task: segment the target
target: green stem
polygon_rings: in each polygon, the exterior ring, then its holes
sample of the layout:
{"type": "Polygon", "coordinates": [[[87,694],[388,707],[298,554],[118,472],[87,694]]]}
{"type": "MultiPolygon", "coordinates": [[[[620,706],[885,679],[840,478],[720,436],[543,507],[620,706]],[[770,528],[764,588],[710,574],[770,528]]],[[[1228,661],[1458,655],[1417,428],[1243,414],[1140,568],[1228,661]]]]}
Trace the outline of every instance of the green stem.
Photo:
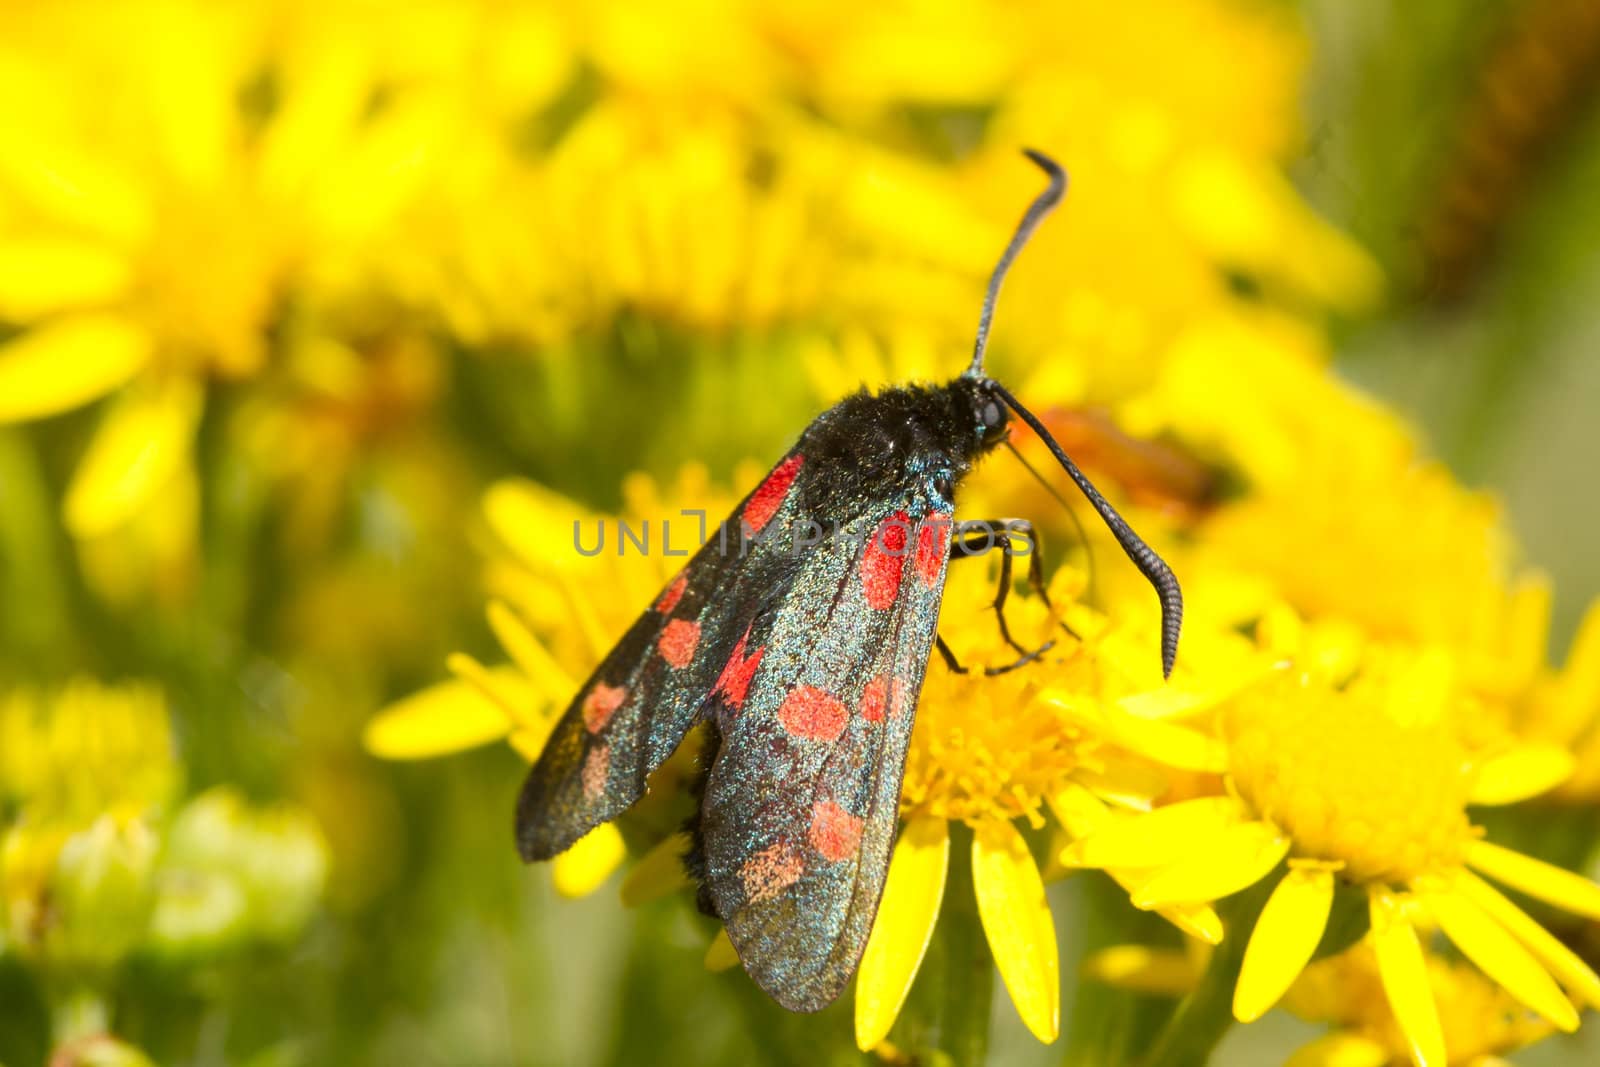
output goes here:
{"type": "Polygon", "coordinates": [[[1203,1067],[1234,1022],[1232,1003],[1248,940],[1278,878],[1276,872],[1249,889],[1218,904],[1225,930],[1224,940],[1213,951],[1209,965],[1199,984],[1180,1004],[1143,1061],[1143,1067],[1203,1067]]]}
{"type": "Polygon", "coordinates": [[[57,1048],[85,1038],[106,1034],[109,1030],[109,1007],[98,991],[86,986],[79,985],[62,989],[51,998],[51,1041],[57,1048]]]}
{"type": "Polygon", "coordinates": [[[891,1035],[891,1041],[920,1061],[951,1067],[977,1067],[984,1062],[987,1052],[995,970],[977,909],[971,871],[972,832],[964,825],[952,822],[949,871],[938,922],[912,990],[891,1035]]]}
{"type": "Polygon", "coordinates": [[[973,834],[964,824],[956,823],[951,826],[951,864],[942,908],[941,927],[946,969],[940,1025],[944,1050],[959,1067],[977,1067],[986,1059],[993,995],[994,965],[978,913],[971,866],[973,834]]]}
{"type": "MultiPolygon", "coordinates": [[[[1136,993],[1090,978],[1075,981],[1060,1067],[1122,1067],[1140,1061],[1176,1010],[1177,998],[1136,993]]],[[[1108,877],[1097,873],[1077,876],[1070,890],[1077,893],[1079,949],[1071,973],[1083,975],[1085,963],[1094,952],[1114,945],[1134,943],[1175,950],[1183,943],[1175,928],[1154,913],[1138,911],[1130,906],[1127,892],[1108,877]]]]}
{"type": "Polygon", "coordinates": [[[1202,1067],[1233,1023],[1232,999],[1243,958],[1244,937],[1233,935],[1226,938],[1214,951],[1209,965],[1199,984],[1181,1003],[1159,1035],[1144,1061],[1144,1067],[1202,1067]]]}

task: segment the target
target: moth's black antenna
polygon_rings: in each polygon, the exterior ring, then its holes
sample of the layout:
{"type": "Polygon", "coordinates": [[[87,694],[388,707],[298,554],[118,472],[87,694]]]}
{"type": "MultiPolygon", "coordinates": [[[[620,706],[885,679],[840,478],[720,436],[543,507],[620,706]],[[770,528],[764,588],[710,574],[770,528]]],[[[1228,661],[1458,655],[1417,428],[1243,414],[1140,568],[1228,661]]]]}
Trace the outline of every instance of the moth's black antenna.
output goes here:
{"type": "Polygon", "coordinates": [[[1024,154],[1050,177],[1049,186],[1029,206],[991,275],[980,316],[972,362],[965,374],[969,377],[981,377],[992,317],[1000,289],[1011,264],[1041,221],[1061,200],[1066,187],[1066,174],[1057,163],[1044,154],[1032,149],[1024,149],[1024,154]]]}
{"type": "Polygon", "coordinates": [[[1176,577],[1170,568],[1132,529],[1078,468],[1037,417],[1021,405],[1009,391],[992,379],[986,379],[984,384],[1003,400],[1017,415],[1039,435],[1100,516],[1129,557],[1154,587],[1159,597],[1162,615],[1161,652],[1164,676],[1170,676],[1175,660],[1183,611],[1181,590],[1176,577]]]}

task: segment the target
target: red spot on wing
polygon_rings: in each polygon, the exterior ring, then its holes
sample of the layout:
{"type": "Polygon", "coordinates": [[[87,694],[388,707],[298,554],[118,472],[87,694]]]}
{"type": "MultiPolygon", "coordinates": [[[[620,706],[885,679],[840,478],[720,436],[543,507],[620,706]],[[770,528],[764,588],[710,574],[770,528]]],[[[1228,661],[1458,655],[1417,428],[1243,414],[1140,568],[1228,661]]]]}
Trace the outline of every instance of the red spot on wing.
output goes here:
{"type": "Polygon", "coordinates": [[[881,721],[887,716],[897,717],[903,713],[905,687],[899,679],[884,673],[872,679],[864,688],[858,709],[860,716],[865,720],[871,722],[881,721]]]}
{"type": "Polygon", "coordinates": [[[698,622],[681,619],[668,621],[657,642],[659,651],[665,661],[673,668],[680,669],[688,665],[693,659],[700,635],[700,626],[698,622]]]}
{"type": "Polygon", "coordinates": [[[888,609],[897,598],[906,559],[911,521],[903,510],[883,522],[870,540],[863,554],[861,573],[864,594],[870,607],[879,610],[888,609]]]}
{"type": "Polygon", "coordinates": [[[664,615],[670,614],[680,601],[687,585],[687,572],[680,572],[659,597],[655,605],[655,610],[664,615]]]}
{"type": "Polygon", "coordinates": [[[764,646],[759,647],[746,658],[744,652],[749,634],[749,627],[740,638],[713,688],[713,693],[721,693],[729,705],[736,709],[741,708],[746,698],[747,692],[764,652],[764,646]]]}
{"type": "Polygon", "coordinates": [[[600,732],[610,720],[614,713],[627,698],[627,691],[625,687],[612,686],[601,682],[596,684],[586,697],[583,704],[582,714],[586,729],[592,734],[600,732]]]}
{"type": "Polygon", "coordinates": [[[757,903],[774,896],[795,883],[804,871],[804,862],[796,850],[786,843],[780,842],[755,853],[739,867],[739,875],[749,903],[757,903]]]}
{"type": "Polygon", "coordinates": [[[592,802],[600,798],[605,792],[609,771],[610,745],[602,743],[591,748],[584,760],[580,774],[583,795],[586,800],[592,802]]]}
{"type": "Polygon", "coordinates": [[[917,571],[924,585],[932,589],[937,583],[949,554],[952,533],[951,514],[943,512],[934,512],[925,518],[919,530],[916,563],[917,571]]]}
{"type": "Polygon", "coordinates": [[[743,510],[742,520],[751,535],[759,532],[771,519],[783,502],[804,462],[803,456],[797,453],[789,457],[776,467],[750,497],[743,510]]]}
{"type": "Polygon", "coordinates": [[[779,721],[792,736],[809,740],[834,741],[843,733],[848,720],[848,709],[838,698],[822,689],[810,686],[801,686],[789,692],[778,711],[779,721]]]}
{"type": "Polygon", "coordinates": [[[832,800],[825,799],[817,802],[813,809],[809,832],[810,844],[829,862],[838,862],[849,859],[858,852],[863,831],[863,819],[846,811],[832,800]]]}

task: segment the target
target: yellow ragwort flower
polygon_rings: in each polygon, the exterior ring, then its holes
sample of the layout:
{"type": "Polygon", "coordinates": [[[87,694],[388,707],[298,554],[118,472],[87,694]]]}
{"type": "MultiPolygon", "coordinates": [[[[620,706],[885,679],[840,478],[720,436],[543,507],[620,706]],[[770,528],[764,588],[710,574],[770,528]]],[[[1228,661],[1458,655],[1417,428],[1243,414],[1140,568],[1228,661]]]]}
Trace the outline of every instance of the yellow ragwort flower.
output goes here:
{"type": "MultiPolygon", "coordinates": [[[[363,739],[370,752],[391,759],[429,758],[505,739],[529,761],[536,759],[561,713],[568,707],[581,682],[682,564],[677,552],[697,546],[704,529],[711,529],[740,497],[712,487],[703,467],[689,466],[665,492],[644,474],[630,477],[624,485],[625,510],[622,516],[604,516],[531,482],[507,480],[488,489],[483,507],[488,537],[489,624],[511,662],[488,668],[463,653],[452,656],[447,666],[457,677],[392,704],[369,723],[363,739]],[[651,551],[620,543],[619,521],[637,536],[647,528],[651,551]],[[705,511],[704,528],[699,517],[683,510],[705,511]]],[[[567,896],[583,896],[602,885],[626,857],[622,839],[614,824],[602,824],[552,863],[556,889],[567,896]]],[[[660,887],[669,889],[683,881],[675,858],[663,867],[660,887]]],[[[745,490],[755,484],[761,472],[747,465],[736,479],[745,490]]]]}
{"type": "Polygon", "coordinates": [[[1600,1005],[1600,977],[1480,875],[1580,915],[1600,918],[1600,887],[1579,876],[1486,841],[1468,820],[1468,804],[1520,799],[1551,784],[1545,765],[1519,749],[1476,751],[1463,736],[1456,705],[1468,699],[1446,653],[1369,647],[1360,653],[1323,644],[1323,657],[1303,656],[1308,665],[1285,668],[1226,702],[1220,708],[1220,731],[1227,750],[1224,790],[1123,819],[1067,848],[1061,860],[1082,867],[1135,866],[1147,872],[1131,893],[1141,909],[1215,901],[1270,877],[1277,883],[1248,943],[1234,998],[1235,1016],[1254,1021],[1277,1002],[1311,958],[1328,920],[1337,881],[1365,892],[1383,988],[1417,1064],[1446,1063],[1439,1013],[1430,991],[1419,929],[1437,926],[1472,961],[1516,998],[1564,1031],[1577,1028],[1578,1014],[1562,985],[1582,1004],[1600,1005]]]}
{"type": "MultiPolygon", "coordinates": [[[[1285,1067],[1403,1067],[1411,1062],[1411,1050],[1386,997],[1376,955],[1370,946],[1361,945],[1308,965],[1283,997],[1282,1006],[1309,1022],[1330,1024],[1332,1031],[1305,1044],[1290,1056],[1285,1067]]],[[[1470,964],[1426,952],[1427,978],[1437,1004],[1449,1067],[1502,1067],[1500,1056],[1540,1040],[1555,1030],[1549,1023],[1526,1009],[1500,986],[1470,964]]],[[[1176,997],[1191,993],[1200,983],[1211,953],[1210,947],[1189,938],[1183,950],[1128,944],[1111,946],[1092,955],[1084,964],[1085,975],[1124,990],[1148,995],[1176,997]]]]}
{"type": "MultiPolygon", "coordinates": [[[[973,829],[971,864],[977,908],[1003,980],[1024,1023],[1041,1041],[1053,1041],[1059,1032],[1058,949],[1041,873],[1015,820],[1074,836],[1090,833],[1121,809],[1147,807],[1169,784],[1151,760],[1202,772],[1220,768],[1221,748],[1198,731],[1145,713],[1153,691],[1162,691],[1151,622],[1145,607],[1106,615],[1082,602],[1083,576],[1064,566],[1051,584],[1052,600],[1079,639],[1061,635],[1042,599],[1015,594],[1006,604],[1009,626],[1034,645],[1055,635],[1060,643],[1038,662],[1000,676],[952,673],[940,662],[931,663],[918,707],[902,793],[903,830],[895,847],[882,902],[857,978],[856,1035],[860,1048],[870,1049],[886,1038],[910,989],[942,904],[952,822],[973,829]]],[[[1004,664],[1016,656],[999,635],[990,607],[995,579],[980,566],[951,570],[940,633],[969,663],[1004,664]]],[[[1212,666],[1210,671],[1181,668],[1167,692],[1171,706],[1204,707],[1214,692],[1240,683],[1232,672],[1244,664],[1230,635],[1190,628],[1184,661],[1212,666]]],[[[1180,928],[1206,941],[1221,938],[1221,924],[1209,905],[1184,903],[1161,911],[1180,928]]]]}
{"type": "Polygon", "coordinates": [[[86,5],[17,4],[0,15],[0,95],[30,104],[16,109],[0,161],[0,423],[40,420],[107,398],[107,405],[65,495],[63,519],[84,548],[90,577],[109,597],[127,597],[155,570],[155,588],[181,583],[193,552],[199,508],[192,450],[212,382],[254,377],[266,367],[281,306],[296,286],[348,293],[373,276],[371,236],[396,217],[452,129],[447,105],[437,95],[396,93],[370,108],[376,84],[358,27],[300,22],[251,4],[169,0],[156,4],[106,0],[86,5]]]}
{"type": "Polygon", "coordinates": [[[112,686],[77,678],[57,690],[14,689],[0,697],[0,938],[1,942],[82,961],[116,958],[138,934],[126,921],[142,907],[139,893],[158,850],[153,824],[173,799],[181,783],[164,697],[154,686],[139,684],[112,686]]]}
{"type": "MultiPolygon", "coordinates": [[[[1327,1022],[1337,1029],[1296,1050],[1285,1067],[1402,1067],[1412,1059],[1408,1038],[1397,1024],[1386,997],[1378,958],[1370,948],[1363,946],[1309,966],[1285,996],[1285,1007],[1310,1022],[1327,1022]]],[[[1522,1006],[1499,985],[1471,965],[1429,952],[1426,958],[1426,979],[1438,1007],[1448,1067],[1503,1067],[1504,1056],[1548,1036],[1554,1028],[1522,1006]]]]}

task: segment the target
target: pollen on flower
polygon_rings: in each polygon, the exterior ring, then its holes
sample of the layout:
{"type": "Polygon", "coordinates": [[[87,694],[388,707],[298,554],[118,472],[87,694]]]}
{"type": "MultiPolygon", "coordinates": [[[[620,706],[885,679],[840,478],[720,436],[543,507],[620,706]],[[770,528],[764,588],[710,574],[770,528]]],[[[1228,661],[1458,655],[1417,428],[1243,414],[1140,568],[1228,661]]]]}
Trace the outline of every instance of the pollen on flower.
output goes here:
{"type": "Polygon", "coordinates": [[[1341,691],[1285,676],[1240,697],[1230,707],[1223,722],[1229,745],[1229,769],[1240,794],[1257,812],[1293,837],[1293,855],[1343,863],[1346,876],[1357,881],[1400,880],[1459,865],[1470,836],[1465,808],[1471,783],[1468,754],[1447,718],[1422,716],[1405,723],[1385,699],[1382,680],[1367,674],[1341,691]]]}
{"type": "MultiPolygon", "coordinates": [[[[902,792],[902,810],[953,820],[1026,817],[1037,825],[1043,817],[1044,805],[1077,771],[1100,768],[1101,738],[1036,698],[1046,684],[1093,692],[1098,685],[1093,664],[1079,649],[1069,649],[1046,670],[1021,669],[990,677],[980,668],[1013,660],[1017,653],[1001,640],[991,611],[992,579],[975,566],[971,572],[953,571],[940,631],[972,669],[967,675],[953,674],[936,659],[929,666],[917,711],[902,792]]],[[[1049,630],[1050,618],[1038,598],[1018,595],[1006,607],[1013,632],[1026,642],[1049,630]]]]}
{"type": "MultiPolygon", "coordinates": [[[[1513,1051],[1551,1032],[1549,1023],[1524,1010],[1503,988],[1472,965],[1431,954],[1426,958],[1428,986],[1440,1009],[1439,1016],[1452,1063],[1473,1063],[1513,1051]]],[[[1310,1022],[1329,1022],[1375,1041],[1391,1052],[1393,1062],[1404,1062],[1409,1056],[1410,1043],[1395,1020],[1394,1012],[1383,989],[1376,959],[1368,946],[1363,946],[1311,964],[1290,989],[1283,1004],[1293,1013],[1310,1022]]]]}

